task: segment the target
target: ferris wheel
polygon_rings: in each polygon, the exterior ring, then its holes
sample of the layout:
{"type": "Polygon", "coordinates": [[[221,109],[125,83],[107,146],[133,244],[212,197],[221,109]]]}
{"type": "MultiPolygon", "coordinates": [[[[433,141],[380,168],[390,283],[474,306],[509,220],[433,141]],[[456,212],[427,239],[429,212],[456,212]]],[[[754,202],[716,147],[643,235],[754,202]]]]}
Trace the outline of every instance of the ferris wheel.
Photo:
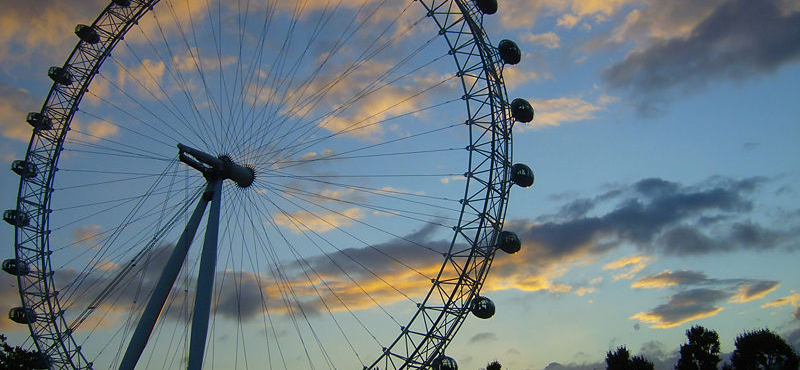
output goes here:
{"type": "Polygon", "coordinates": [[[521,61],[521,51],[511,39],[492,44],[483,25],[498,9],[496,0],[357,0],[288,2],[188,0],[113,0],[92,23],[74,28],[79,41],[64,64],[47,70],[54,83],[41,109],[26,116],[33,129],[26,157],[11,164],[20,181],[16,208],[4,211],[4,220],[15,227],[15,257],[4,261],[2,270],[17,277],[21,303],[9,313],[10,319],[28,326],[43,369],[277,368],[456,369],[456,361],[444,352],[467,317],[492,318],[496,306],[480,292],[497,251],[512,254],[520,250],[520,238],[503,227],[510,187],[531,187],[534,175],[527,165],[512,162],[512,128],[515,122],[531,122],[534,110],[526,100],[507,98],[503,70],[521,61]]]}

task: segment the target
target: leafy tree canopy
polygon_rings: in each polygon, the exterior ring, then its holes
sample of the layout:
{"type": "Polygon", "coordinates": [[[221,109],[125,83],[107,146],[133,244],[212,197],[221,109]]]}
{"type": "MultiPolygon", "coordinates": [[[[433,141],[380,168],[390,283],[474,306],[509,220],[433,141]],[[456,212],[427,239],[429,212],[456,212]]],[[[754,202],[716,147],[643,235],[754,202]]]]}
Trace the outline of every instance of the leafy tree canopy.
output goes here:
{"type": "Polygon", "coordinates": [[[800,360],[794,350],[781,337],[767,329],[762,329],[756,331],[746,332],[738,336],[735,341],[735,349],[731,358],[731,365],[734,370],[755,370],[759,369],[770,370],[776,369],[785,370],[797,370],[800,364],[800,360]]]}
{"type": "Polygon", "coordinates": [[[6,337],[0,333],[0,346],[2,347],[0,350],[0,369],[15,370],[25,370],[42,368],[42,362],[40,357],[37,352],[28,351],[18,346],[14,347],[6,343],[6,337]]]}
{"type": "Polygon", "coordinates": [[[680,346],[680,357],[676,366],[676,370],[716,370],[721,358],[719,356],[720,346],[718,334],[714,330],[709,330],[701,326],[694,326],[685,332],[689,342],[680,346]]]}

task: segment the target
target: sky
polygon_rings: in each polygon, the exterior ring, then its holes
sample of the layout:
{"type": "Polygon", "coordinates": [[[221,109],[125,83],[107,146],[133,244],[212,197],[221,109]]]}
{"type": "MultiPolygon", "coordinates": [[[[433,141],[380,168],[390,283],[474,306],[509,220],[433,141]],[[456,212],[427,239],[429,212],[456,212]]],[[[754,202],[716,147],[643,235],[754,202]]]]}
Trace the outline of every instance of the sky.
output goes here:
{"type": "MultiPolygon", "coordinates": [[[[477,369],[496,359],[509,369],[601,369],[606,352],[623,345],[655,362],[658,369],[673,369],[687,329],[697,324],[719,332],[722,353],[731,353],[735,337],[745,331],[768,327],[800,350],[800,273],[797,269],[800,223],[800,150],[796,144],[800,134],[800,0],[507,0],[483,22],[491,40],[514,39],[523,51],[522,63],[502,70],[509,97],[529,99],[536,113],[533,122],[514,125],[513,157],[533,169],[537,180],[531,188],[512,187],[504,227],[522,238],[521,253],[496,256],[481,293],[496,302],[497,314],[488,321],[469,316],[447,351],[463,369],[477,369]]],[[[451,117],[459,117],[458,93],[439,43],[423,44],[418,54],[404,54],[431,28],[410,15],[392,23],[395,14],[405,14],[404,4],[385,4],[359,12],[351,20],[372,31],[395,41],[385,50],[355,38],[342,45],[324,36],[349,30],[349,23],[333,20],[319,29],[298,26],[298,38],[324,30],[312,49],[290,42],[287,58],[259,71],[249,60],[270,63],[255,51],[258,39],[243,38],[244,51],[218,44],[212,31],[181,45],[180,32],[207,16],[201,1],[175,1],[177,13],[162,4],[160,18],[145,18],[104,65],[84,99],[62,159],[54,204],[52,245],[60,245],[56,258],[60,281],[87,280],[90,288],[109,279],[151,234],[137,234],[153,224],[117,231],[121,245],[107,246],[105,219],[125,217],[116,208],[131,208],[126,196],[153,182],[152,169],[127,157],[107,163],[94,155],[109,148],[153,154],[162,183],[145,203],[144,221],[191,205],[203,179],[175,163],[174,136],[198,147],[210,146],[258,167],[253,193],[229,187],[233,201],[269,199],[243,211],[226,207],[222,214],[247,213],[246,218],[223,222],[221,245],[243,243],[241,250],[223,247],[217,272],[219,324],[212,333],[219,343],[266,333],[266,349],[278,350],[270,340],[312,333],[317,341],[349,325],[370,327],[359,335],[391,336],[386,316],[398,322],[406,321],[415,296],[429,287],[426,278],[442,266],[438,256],[453,237],[446,227],[458,213],[448,206],[464,192],[462,170],[464,133],[450,131],[451,117]],[[296,117],[298,123],[325,110],[337,111],[311,132],[309,144],[277,158],[295,178],[289,182],[258,160],[272,138],[301,131],[289,125],[267,130],[250,127],[253,117],[296,117]],[[232,111],[233,139],[208,143],[209,132],[168,131],[176,121],[211,121],[225,109],[232,111]],[[245,74],[235,76],[232,90],[216,74],[201,82],[179,74],[202,68],[246,71],[257,83],[245,85],[245,74]],[[345,131],[351,121],[366,122],[334,143],[316,145],[325,132],[345,131]],[[299,327],[287,299],[293,299],[318,330],[299,327]],[[351,70],[339,68],[361,49],[375,54],[351,70]],[[418,160],[400,140],[436,149],[418,160]],[[337,180],[364,173],[395,175],[394,180],[337,180]],[[294,60],[324,60],[329,67],[315,73],[294,60]],[[342,163],[325,160],[351,149],[379,157],[351,155],[342,163]],[[298,85],[276,83],[277,70],[297,76],[298,85]],[[170,107],[196,98],[179,118],[170,107]],[[239,99],[243,106],[267,107],[263,113],[233,109],[239,99]],[[160,47],[161,38],[179,41],[173,49],[160,47]],[[409,63],[392,69],[399,55],[409,55],[409,63]],[[97,272],[82,276],[80,267],[89,262],[97,272]],[[300,248],[248,248],[274,243],[300,248]],[[387,85],[363,85],[376,76],[387,85]],[[420,134],[434,130],[446,132],[433,138],[420,134]],[[316,323],[324,315],[343,321],[316,323]],[[338,97],[360,97],[342,106],[338,97]],[[395,176],[416,171],[429,177],[395,176]],[[113,172],[129,164],[130,173],[113,172]],[[81,172],[89,165],[101,173],[81,172]]],[[[91,22],[107,2],[90,0],[69,4],[51,0],[1,1],[0,30],[0,153],[5,164],[24,156],[31,133],[24,114],[39,109],[52,83],[45,73],[50,65],[62,65],[75,43],[74,24],[91,22]]],[[[135,302],[106,306],[86,346],[108,344],[112,328],[137,307],[135,302]]],[[[136,283],[121,287],[117,297],[131,297],[154,282],[156,267],[138,272],[136,283]]],[[[18,177],[10,171],[0,179],[5,210],[15,205],[18,177]]],[[[4,274],[0,291],[3,313],[17,300],[16,282],[4,274]]],[[[3,317],[0,326],[14,344],[25,342],[27,330],[3,317]]],[[[312,24],[324,2],[310,1],[299,17],[301,25],[312,24]]],[[[167,244],[157,244],[145,254],[154,267],[163,262],[167,244]]],[[[91,299],[67,288],[70,307],[79,308],[91,299]]],[[[192,275],[183,271],[179,288],[190,299],[192,275]]],[[[356,8],[360,1],[344,1],[333,15],[356,8]]],[[[186,310],[167,312],[174,323],[185,321],[186,310]]],[[[6,225],[0,232],[10,246],[14,231],[6,225]]],[[[332,362],[351,353],[330,348],[332,362]]],[[[218,10],[220,19],[238,13],[233,9],[218,10]]],[[[278,14],[291,14],[290,5],[273,9],[278,14]]],[[[361,337],[348,345],[361,354],[361,337]]],[[[290,363],[298,350],[282,349],[290,363]]],[[[0,258],[13,257],[9,246],[0,258]]]]}

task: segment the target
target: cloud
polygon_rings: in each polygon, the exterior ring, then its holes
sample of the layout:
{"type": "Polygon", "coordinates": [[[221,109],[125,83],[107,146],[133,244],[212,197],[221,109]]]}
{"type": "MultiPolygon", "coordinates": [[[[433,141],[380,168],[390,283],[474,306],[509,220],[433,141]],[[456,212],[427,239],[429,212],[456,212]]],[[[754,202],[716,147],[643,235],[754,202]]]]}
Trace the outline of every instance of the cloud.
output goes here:
{"type": "Polygon", "coordinates": [[[558,126],[564,123],[575,122],[594,119],[597,113],[604,110],[606,106],[614,101],[614,99],[606,96],[602,96],[593,103],[581,98],[569,98],[565,97],[550,99],[534,99],[530,100],[535,112],[534,120],[530,123],[517,125],[517,127],[526,128],[548,126],[558,126]]]}
{"type": "Polygon", "coordinates": [[[274,222],[279,225],[287,228],[296,233],[300,233],[309,230],[316,232],[324,232],[351,225],[354,221],[364,218],[364,213],[358,208],[351,208],[337,212],[332,211],[322,212],[299,211],[293,214],[279,213],[274,216],[274,222]]]}
{"type": "Polygon", "coordinates": [[[744,283],[739,285],[737,293],[731,297],[731,302],[743,303],[762,298],[779,287],[780,283],[776,281],[756,281],[749,283],[744,283]]]}
{"type": "Polygon", "coordinates": [[[67,56],[68,49],[75,45],[78,40],[73,31],[76,24],[81,23],[87,24],[99,14],[107,2],[99,0],[90,0],[70,3],[70,6],[63,6],[63,2],[54,0],[30,0],[22,2],[7,0],[1,0],[0,5],[3,11],[0,15],[0,59],[3,69],[7,70],[19,67],[34,69],[42,69],[47,63],[60,65],[67,56]],[[53,60],[53,55],[60,56],[61,60],[53,60]]]}
{"type": "Polygon", "coordinates": [[[26,121],[26,116],[29,111],[38,111],[41,107],[42,102],[34,98],[28,91],[0,83],[0,130],[3,136],[9,138],[24,142],[28,142],[31,138],[32,130],[31,126],[26,121]]]}
{"type": "Polygon", "coordinates": [[[122,68],[118,76],[117,85],[119,89],[132,88],[136,88],[139,96],[154,100],[164,99],[169,91],[164,90],[164,77],[166,70],[166,63],[162,61],[158,61],[145,59],[135,65],[122,68]]]}
{"type": "Polygon", "coordinates": [[[474,335],[468,339],[468,344],[472,344],[497,340],[497,336],[495,333],[487,332],[482,332],[474,335]]]}
{"type": "Polygon", "coordinates": [[[560,40],[559,36],[552,32],[546,32],[548,33],[536,34],[530,33],[522,37],[523,41],[542,46],[546,48],[552,49],[559,48],[560,40]]]}
{"type": "Polygon", "coordinates": [[[522,28],[529,27],[542,14],[560,16],[556,24],[561,27],[572,28],[581,22],[587,20],[591,22],[603,22],[620,11],[626,5],[640,1],[638,0],[541,0],[531,1],[517,0],[502,2],[499,13],[504,27],[515,28],[522,28]]]}
{"type": "Polygon", "coordinates": [[[102,236],[101,229],[101,225],[84,225],[80,226],[73,230],[72,235],[74,244],[78,244],[85,245],[94,244],[91,240],[99,236],[102,236]]]}
{"type": "Polygon", "coordinates": [[[796,293],[789,296],[779,298],[772,301],[766,303],[761,306],[762,308],[773,307],[780,307],[786,305],[798,306],[798,304],[800,301],[800,294],[796,293]]]}
{"type": "Polygon", "coordinates": [[[624,257],[615,261],[610,262],[603,266],[603,270],[614,270],[625,269],[625,271],[614,276],[614,280],[631,279],[639,272],[645,268],[650,262],[651,258],[644,256],[636,255],[634,256],[624,257]]]}
{"type": "Polygon", "coordinates": [[[636,288],[674,288],[680,291],[671,296],[667,303],[660,305],[649,311],[638,313],[630,318],[649,324],[655,328],[670,328],[694,320],[713,316],[723,310],[721,304],[725,301],[733,303],[744,303],[759,299],[778,288],[780,282],[767,280],[739,279],[710,279],[702,272],[685,270],[676,272],[667,270],[660,273],[642,278],[630,286],[636,288]],[[685,288],[698,285],[713,286],[709,288],[685,288]]]}
{"type": "Polygon", "coordinates": [[[685,270],[673,272],[669,270],[666,270],[662,272],[654,275],[643,277],[631,284],[631,288],[662,288],[683,285],[693,285],[703,283],[708,281],[708,280],[704,272],[685,270]]]}
{"type": "Polygon", "coordinates": [[[730,294],[723,290],[707,289],[693,289],[673,295],[666,304],[662,304],[647,312],[640,312],[630,318],[636,319],[649,324],[655,328],[671,328],[693,320],[714,316],[724,309],[717,305],[728,298],[730,294]]]}
{"type": "MultiPolygon", "coordinates": [[[[730,0],[706,3],[696,10],[698,1],[682,1],[676,2],[685,8],[671,8],[672,13],[683,14],[694,12],[689,22],[682,25],[686,29],[673,34],[665,34],[666,38],[660,38],[654,26],[649,26],[653,39],[629,53],[624,60],[609,67],[603,73],[603,79],[612,88],[629,90],[636,99],[642,113],[651,108],[654,101],[663,98],[664,93],[676,89],[683,91],[697,90],[713,80],[722,79],[745,79],[761,74],[773,72],[783,65],[797,60],[800,54],[800,12],[786,10],[779,0],[752,1],[746,0],[730,0]],[[717,5],[707,11],[708,15],[694,25],[696,18],[704,13],[708,3],[717,5]]],[[[658,13],[639,13],[627,22],[628,30],[634,30],[644,24],[661,25],[674,23],[678,17],[657,18],[658,13]]]]}
{"type": "MultiPolygon", "coordinates": [[[[743,250],[770,250],[778,248],[796,248],[791,227],[786,230],[772,230],[750,221],[753,210],[751,196],[768,180],[761,178],[733,179],[716,177],[690,186],[657,178],[644,179],[629,185],[616,185],[598,196],[587,198],[572,197],[556,214],[542,216],[535,220],[507,220],[505,229],[514,231],[522,239],[522,250],[512,259],[497,258],[493,263],[492,273],[484,289],[514,289],[557,293],[586,291],[558,281],[573,264],[588,263],[622,246],[630,246],[639,250],[639,254],[613,261],[605,266],[609,270],[626,269],[618,278],[635,278],[652,259],[661,256],[692,256],[743,250]],[[681,230],[715,241],[706,245],[688,242],[689,238],[677,238],[681,230]],[[719,219],[710,227],[703,221],[710,217],[719,219]]],[[[727,291],[735,290],[745,284],[759,292],[770,283],[755,284],[760,280],[717,280],[707,278],[704,273],[695,271],[666,271],[633,281],[632,288],[658,288],[673,287],[680,289],[694,285],[716,285],[727,291]]]]}
{"type": "Polygon", "coordinates": [[[0,313],[4,313],[0,319],[0,331],[7,333],[13,331],[28,331],[27,326],[19,324],[10,320],[8,317],[7,313],[14,307],[20,306],[20,298],[17,286],[17,280],[15,276],[2,272],[0,275],[0,313]]]}

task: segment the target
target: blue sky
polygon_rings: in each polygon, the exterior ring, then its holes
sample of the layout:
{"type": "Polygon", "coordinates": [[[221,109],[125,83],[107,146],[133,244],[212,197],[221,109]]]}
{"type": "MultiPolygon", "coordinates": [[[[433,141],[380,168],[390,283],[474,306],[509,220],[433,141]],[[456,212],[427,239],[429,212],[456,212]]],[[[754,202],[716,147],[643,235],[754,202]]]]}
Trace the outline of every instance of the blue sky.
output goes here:
{"type": "MultiPolygon", "coordinates": [[[[511,369],[589,369],[600,366],[606,351],[622,345],[655,361],[661,369],[671,369],[687,328],[699,324],[719,332],[723,353],[733,351],[733,338],[742,331],[768,327],[800,349],[800,274],[797,270],[800,209],[798,150],[800,103],[800,2],[788,0],[669,0],[553,0],[501,2],[498,13],[483,20],[492,40],[514,39],[523,51],[523,62],[504,71],[509,96],[529,99],[537,113],[533,123],[514,126],[514,160],[532,166],[537,182],[529,189],[512,188],[505,228],[517,232],[524,244],[519,255],[497,257],[482,292],[496,302],[499,313],[489,321],[469,317],[448,351],[463,368],[479,368],[495,358],[511,369]]],[[[52,0],[37,0],[24,3],[3,1],[0,32],[0,154],[5,164],[24,155],[30,131],[23,115],[39,108],[51,83],[44,72],[51,65],[60,65],[74,45],[73,26],[95,18],[105,2],[87,1],[66,8],[52,0]]],[[[117,83],[141,94],[158,64],[134,63],[125,51],[92,85],[98,96],[120,97],[109,84],[117,83]],[[129,61],[130,73],[119,72],[129,61]],[[141,85],[130,82],[138,75],[141,85]]],[[[376,220],[373,224],[415,240],[441,240],[443,234],[376,220]]],[[[128,137],[113,126],[82,115],[83,132],[101,138],[128,137]]],[[[350,221],[336,225],[356,228],[371,212],[353,203],[338,210],[350,221]]],[[[2,179],[2,203],[12,209],[19,179],[9,171],[2,179]]],[[[353,141],[404,134],[410,127],[399,124],[368,131],[353,141]]],[[[292,220],[313,222],[299,211],[290,219],[277,217],[270,227],[287,229],[286,238],[301,237],[291,231],[292,220]]],[[[437,178],[428,183],[396,183],[395,188],[416,187],[422,191],[461,183],[437,178]]],[[[89,114],[104,115],[107,105],[90,96],[81,107],[89,114]]],[[[20,327],[3,318],[0,327],[19,343],[26,334],[20,327]]],[[[394,251],[392,242],[363,229],[366,241],[394,251]]],[[[344,218],[332,216],[306,228],[321,233],[344,218]]],[[[88,224],[63,230],[64,240],[99,226],[88,224]]],[[[13,281],[3,278],[3,302],[17,293],[13,281]]],[[[378,316],[368,302],[359,302],[366,321],[378,316]]],[[[416,88],[439,77],[436,69],[414,82],[416,88]]],[[[450,113],[446,109],[421,118],[433,121],[450,113]]],[[[377,63],[358,72],[367,75],[383,68],[377,63]]],[[[397,112],[411,111],[423,103],[411,101],[397,112]]],[[[420,288],[411,280],[399,290],[410,292],[420,288]]],[[[144,50],[142,39],[130,41],[132,50],[144,50]]],[[[402,96],[404,85],[386,92],[391,97],[402,96]]],[[[326,261],[310,259],[311,265],[323,271],[326,261]]],[[[389,293],[377,288],[375,296],[392,301],[389,293]]],[[[1,229],[5,240],[13,240],[11,227],[1,229]]],[[[415,168],[415,163],[397,161],[397,168],[415,168]]],[[[243,262],[225,266],[254,271],[243,262]]],[[[354,107],[349,117],[371,114],[354,107]]],[[[426,267],[424,255],[408,258],[426,267]]],[[[460,157],[442,154],[443,165],[460,157]]],[[[325,193],[336,199],[354,199],[341,194],[325,193]]],[[[374,98],[371,107],[381,106],[383,99],[374,98]]],[[[390,305],[400,313],[406,308],[390,305]]]]}

